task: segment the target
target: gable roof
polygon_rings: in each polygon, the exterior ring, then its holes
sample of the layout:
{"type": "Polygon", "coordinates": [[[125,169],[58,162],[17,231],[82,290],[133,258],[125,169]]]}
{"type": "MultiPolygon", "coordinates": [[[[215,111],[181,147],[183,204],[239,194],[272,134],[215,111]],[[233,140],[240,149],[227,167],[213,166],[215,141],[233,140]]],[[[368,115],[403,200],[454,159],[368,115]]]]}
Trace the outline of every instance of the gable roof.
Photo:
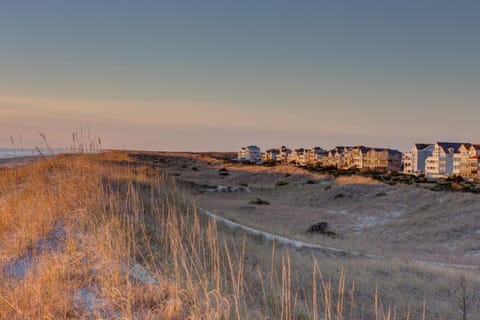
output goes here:
{"type": "Polygon", "coordinates": [[[472,147],[476,150],[480,150],[480,144],[473,144],[469,147],[472,148],[472,147]]]}
{"type": "Polygon", "coordinates": [[[441,147],[444,151],[447,151],[452,148],[454,153],[458,152],[458,150],[461,146],[462,144],[465,145],[470,145],[467,143],[460,143],[442,142],[437,142],[437,145],[441,147]]]}
{"type": "Polygon", "coordinates": [[[280,150],[278,149],[272,148],[274,149],[270,149],[265,152],[269,153],[280,153],[280,150]]]}
{"type": "Polygon", "coordinates": [[[371,149],[370,147],[366,147],[362,145],[360,146],[356,146],[351,149],[355,149],[361,151],[362,153],[366,153],[367,152],[371,149]]]}
{"type": "Polygon", "coordinates": [[[419,151],[424,149],[432,145],[433,144],[423,143],[415,143],[414,145],[417,150],[419,151]]]}

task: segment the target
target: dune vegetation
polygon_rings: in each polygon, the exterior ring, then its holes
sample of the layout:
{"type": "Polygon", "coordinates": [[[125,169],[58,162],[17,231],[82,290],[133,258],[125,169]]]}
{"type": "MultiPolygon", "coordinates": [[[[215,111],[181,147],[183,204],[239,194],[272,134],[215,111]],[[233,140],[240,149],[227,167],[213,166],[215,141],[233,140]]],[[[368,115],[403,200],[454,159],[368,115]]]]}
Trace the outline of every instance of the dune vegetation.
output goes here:
{"type": "Polygon", "coordinates": [[[98,319],[329,319],[416,319],[429,318],[424,300],[413,302],[415,306],[382,302],[382,294],[373,283],[366,294],[357,295],[357,282],[338,265],[335,274],[324,275],[322,262],[310,257],[300,266],[287,251],[265,242],[260,246],[257,241],[243,234],[218,226],[216,222],[198,212],[187,194],[176,182],[174,177],[164,175],[157,168],[140,164],[132,160],[126,153],[110,152],[101,154],[62,155],[41,160],[25,166],[0,170],[0,319],[56,319],[75,318],[98,319]]]}

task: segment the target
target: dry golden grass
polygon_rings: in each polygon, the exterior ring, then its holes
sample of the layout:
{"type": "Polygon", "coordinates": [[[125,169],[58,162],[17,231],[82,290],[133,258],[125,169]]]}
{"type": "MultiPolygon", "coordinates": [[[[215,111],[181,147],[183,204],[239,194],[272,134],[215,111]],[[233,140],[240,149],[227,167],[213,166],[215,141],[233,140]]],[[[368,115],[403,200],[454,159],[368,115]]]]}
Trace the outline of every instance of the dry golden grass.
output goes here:
{"type": "Polygon", "coordinates": [[[393,307],[383,306],[374,286],[371,290],[373,299],[360,308],[356,299],[355,282],[348,280],[345,274],[339,270],[337,279],[325,278],[316,259],[311,266],[308,280],[296,281],[297,276],[290,255],[273,249],[266,262],[258,266],[252,265],[251,240],[226,233],[218,229],[215,222],[199,216],[173,179],[161,175],[156,169],[139,165],[133,162],[123,153],[108,153],[99,155],[72,155],[43,160],[28,166],[1,171],[0,186],[0,319],[64,319],[69,318],[158,319],[367,319],[373,315],[378,319],[408,319],[408,312],[395,312],[393,307]]]}
{"type": "Polygon", "coordinates": [[[357,184],[370,185],[382,185],[383,183],[370,177],[367,177],[355,175],[356,176],[342,176],[338,177],[335,179],[335,183],[339,185],[357,184]]]}

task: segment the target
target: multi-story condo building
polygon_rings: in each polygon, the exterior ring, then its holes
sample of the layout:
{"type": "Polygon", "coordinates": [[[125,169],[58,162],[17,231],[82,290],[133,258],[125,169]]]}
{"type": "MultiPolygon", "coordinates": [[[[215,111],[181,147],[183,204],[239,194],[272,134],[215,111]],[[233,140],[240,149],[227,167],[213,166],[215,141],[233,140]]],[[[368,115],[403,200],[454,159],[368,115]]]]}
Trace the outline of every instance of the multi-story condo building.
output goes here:
{"type": "Polygon", "coordinates": [[[260,148],[258,146],[250,145],[251,146],[243,147],[238,153],[238,158],[240,161],[251,162],[257,162],[261,161],[262,157],[260,148]]]}
{"type": "Polygon", "coordinates": [[[459,152],[459,149],[462,145],[462,143],[438,142],[434,146],[434,148],[431,156],[427,157],[425,164],[425,173],[427,176],[437,178],[449,176],[454,174],[454,155],[459,152]]]}
{"type": "Polygon", "coordinates": [[[274,162],[279,161],[280,150],[278,149],[269,149],[262,153],[262,161],[267,162],[274,162]]]}
{"type": "Polygon", "coordinates": [[[358,169],[362,169],[364,166],[364,160],[367,153],[371,148],[363,146],[356,146],[352,148],[348,151],[350,158],[349,163],[349,167],[353,167],[358,169]]]}
{"type": "Polygon", "coordinates": [[[462,144],[459,148],[457,153],[454,154],[453,175],[460,176],[467,179],[476,179],[478,174],[478,155],[480,155],[480,145],[466,144],[462,144]]]}
{"type": "Polygon", "coordinates": [[[364,163],[363,167],[367,168],[371,171],[376,172],[380,172],[382,173],[391,171],[400,172],[402,169],[402,154],[399,150],[376,148],[371,148],[366,154],[364,159],[364,163]]]}
{"type": "Polygon", "coordinates": [[[298,148],[296,149],[294,149],[290,154],[289,159],[288,157],[288,162],[298,164],[302,164],[300,165],[306,164],[305,148],[298,148]]]}
{"type": "Polygon", "coordinates": [[[306,152],[308,156],[308,163],[310,164],[314,164],[321,163],[323,159],[327,154],[328,152],[320,147],[314,147],[312,148],[306,151],[306,152]]]}
{"type": "Polygon", "coordinates": [[[285,146],[281,146],[277,159],[277,161],[284,162],[286,162],[288,159],[292,151],[292,150],[288,148],[285,146]]]}
{"type": "Polygon", "coordinates": [[[344,168],[346,163],[349,157],[345,157],[345,153],[346,153],[353,147],[345,146],[336,146],[336,147],[330,150],[326,156],[322,159],[322,163],[324,167],[329,167],[344,168]]]}
{"type": "Polygon", "coordinates": [[[420,143],[416,143],[412,146],[411,153],[411,173],[416,174],[425,174],[425,167],[426,159],[432,155],[435,145],[433,144],[420,143]]]}

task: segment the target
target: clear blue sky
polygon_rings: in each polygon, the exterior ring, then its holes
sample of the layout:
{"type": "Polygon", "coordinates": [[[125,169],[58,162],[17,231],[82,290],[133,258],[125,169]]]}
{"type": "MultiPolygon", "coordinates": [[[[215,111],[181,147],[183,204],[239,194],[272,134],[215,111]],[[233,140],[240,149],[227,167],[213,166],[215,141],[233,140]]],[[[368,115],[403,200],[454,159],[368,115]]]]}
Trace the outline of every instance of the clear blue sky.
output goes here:
{"type": "Polygon", "coordinates": [[[234,150],[243,145],[254,143],[264,147],[286,144],[296,146],[359,144],[396,147],[405,150],[414,142],[445,140],[480,142],[480,2],[472,1],[151,1],[29,1],[13,0],[0,3],[0,146],[10,146],[10,136],[21,136],[25,145],[39,143],[38,131],[46,132],[50,143],[61,147],[70,145],[71,133],[87,123],[108,147],[144,149],[196,150],[234,150]]]}

